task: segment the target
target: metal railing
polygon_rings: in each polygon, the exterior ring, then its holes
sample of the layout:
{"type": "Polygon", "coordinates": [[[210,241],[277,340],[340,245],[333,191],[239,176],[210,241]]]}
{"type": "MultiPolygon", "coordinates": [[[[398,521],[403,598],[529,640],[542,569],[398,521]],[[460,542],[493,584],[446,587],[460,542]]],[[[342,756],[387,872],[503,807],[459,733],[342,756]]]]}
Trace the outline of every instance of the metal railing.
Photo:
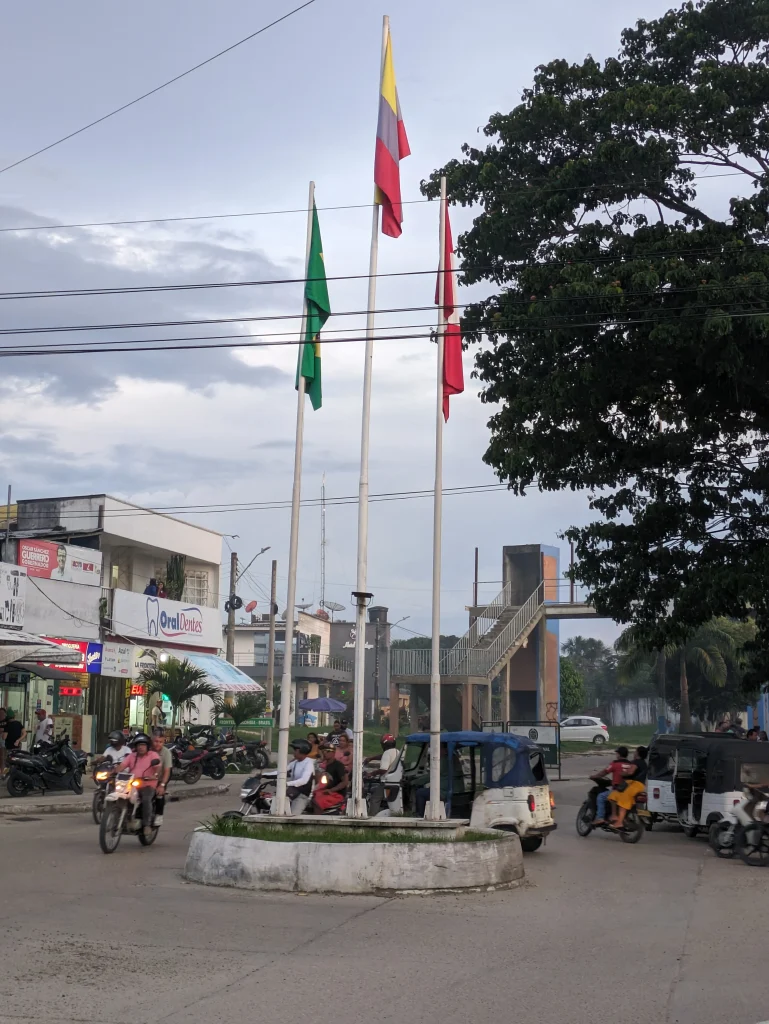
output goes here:
{"type": "MultiPolygon", "coordinates": [[[[315,652],[293,653],[291,661],[293,667],[315,667],[348,672],[353,672],[353,663],[346,659],[335,656],[322,654],[315,652]]],[[[248,653],[235,655],[235,665],[266,667],[268,663],[268,655],[260,649],[257,653],[253,654],[248,653]]],[[[282,671],[285,656],[283,651],[275,651],[275,666],[282,671]]]]}
{"type": "Polygon", "coordinates": [[[463,653],[476,647],[479,641],[493,626],[510,604],[511,586],[509,582],[503,589],[480,613],[469,629],[451,650],[455,653],[455,659],[461,658],[463,653]]]}
{"type": "Polygon", "coordinates": [[[489,647],[486,652],[488,656],[488,664],[487,673],[492,671],[498,662],[502,659],[509,648],[513,646],[532,622],[539,614],[544,603],[544,595],[545,583],[542,581],[489,647]]]}
{"type": "MultiPolygon", "coordinates": [[[[488,647],[482,648],[476,646],[469,648],[460,642],[451,649],[440,651],[440,675],[445,676],[467,676],[488,677],[509,649],[515,645],[529,627],[540,615],[544,602],[544,583],[540,583],[537,588],[516,612],[488,647]]],[[[432,669],[432,649],[411,649],[393,648],[390,653],[392,676],[430,676],[432,669]]],[[[510,605],[505,605],[497,618],[496,622],[510,605]]],[[[476,635],[476,644],[482,640],[484,634],[476,635]]],[[[509,593],[506,587],[502,594],[509,593]]]]}

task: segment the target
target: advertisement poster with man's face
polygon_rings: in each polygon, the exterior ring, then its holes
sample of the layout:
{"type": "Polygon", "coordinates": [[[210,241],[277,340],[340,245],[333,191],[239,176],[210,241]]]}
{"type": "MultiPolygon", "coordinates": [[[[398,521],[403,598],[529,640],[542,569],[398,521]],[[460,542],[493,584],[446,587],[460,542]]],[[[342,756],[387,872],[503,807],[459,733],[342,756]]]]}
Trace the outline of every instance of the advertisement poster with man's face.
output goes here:
{"type": "Polygon", "coordinates": [[[19,539],[18,544],[18,564],[26,568],[28,576],[96,586],[101,585],[102,553],[98,550],[60,543],[38,540],[19,539]]]}

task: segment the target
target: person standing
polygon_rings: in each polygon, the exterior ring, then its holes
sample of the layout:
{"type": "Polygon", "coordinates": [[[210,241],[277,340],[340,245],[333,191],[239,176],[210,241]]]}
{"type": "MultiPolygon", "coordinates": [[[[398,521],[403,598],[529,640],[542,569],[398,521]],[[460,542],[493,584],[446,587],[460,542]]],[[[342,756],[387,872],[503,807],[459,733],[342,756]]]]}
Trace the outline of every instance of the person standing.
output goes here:
{"type": "Polygon", "coordinates": [[[54,730],[54,723],[52,718],[44,708],[38,708],[35,713],[37,720],[34,737],[34,744],[44,744],[49,745],[53,742],[54,730]]]}
{"type": "Polygon", "coordinates": [[[0,710],[0,774],[4,773],[5,765],[5,738],[6,734],[5,730],[6,716],[6,710],[3,706],[0,710]]]}
{"type": "Polygon", "coordinates": [[[157,729],[163,727],[165,723],[165,714],[162,708],[162,701],[159,697],[151,711],[151,721],[153,732],[157,729]]]}
{"type": "Polygon", "coordinates": [[[22,723],[17,720],[14,709],[7,709],[6,713],[5,732],[5,736],[6,750],[10,750],[19,749],[24,739],[26,738],[27,732],[22,723]]]}
{"type": "Polygon", "coordinates": [[[158,587],[157,582],[155,578],[150,578],[148,584],[145,588],[143,594],[149,596],[158,596],[158,587]]]}

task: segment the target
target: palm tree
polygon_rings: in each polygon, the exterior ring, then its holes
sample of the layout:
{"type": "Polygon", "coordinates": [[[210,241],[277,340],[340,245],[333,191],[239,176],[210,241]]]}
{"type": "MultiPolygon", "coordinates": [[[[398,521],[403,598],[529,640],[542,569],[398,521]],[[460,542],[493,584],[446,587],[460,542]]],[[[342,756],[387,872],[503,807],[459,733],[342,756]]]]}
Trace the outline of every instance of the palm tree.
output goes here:
{"type": "Polygon", "coordinates": [[[660,653],[668,660],[678,664],[680,691],[680,730],[685,731],[691,729],[691,717],[688,672],[693,668],[700,672],[705,680],[715,686],[721,687],[726,684],[730,669],[736,664],[737,645],[727,622],[715,619],[697,628],[683,643],[666,645],[661,652],[652,651],[638,640],[636,631],[631,627],[623,632],[616,645],[622,654],[618,669],[618,676],[622,682],[628,682],[643,666],[649,666],[658,660],[660,653]]]}
{"type": "Polygon", "coordinates": [[[236,698],[219,696],[214,703],[214,718],[227,717],[233,719],[235,736],[237,739],[237,729],[248,719],[257,717],[263,713],[265,708],[265,694],[245,692],[238,694],[236,698]]]}
{"type": "Polygon", "coordinates": [[[146,686],[147,704],[150,697],[157,693],[164,695],[170,701],[173,709],[172,726],[177,724],[177,714],[183,710],[196,711],[195,697],[200,696],[208,697],[215,701],[220,695],[220,689],[208,682],[205,671],[195,666],[185,658],[181,661],[170,657],[169,660],[154,667],[141,672],[140,679],[146,686]]]}

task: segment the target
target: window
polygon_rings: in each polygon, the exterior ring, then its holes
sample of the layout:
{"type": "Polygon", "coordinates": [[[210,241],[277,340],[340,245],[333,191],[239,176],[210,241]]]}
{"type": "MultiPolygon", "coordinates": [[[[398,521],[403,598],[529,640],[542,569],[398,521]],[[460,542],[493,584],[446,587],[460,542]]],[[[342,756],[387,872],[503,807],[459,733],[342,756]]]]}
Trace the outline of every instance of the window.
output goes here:
{"type": "Polygon", "coordinates": [[[204,606],[208,604],[208,572],[205,570],[193,570],[185,573],[185,587],[183,596],[183,600],[189,603],[204,606]]]}
{"type": "Polygon", "coordinates": [[[529,753],[530,765],[533,776],[536,782],[547,783],[547,778],[543,758],[540,752],[537,751],[529,753]]]}
{"type": "Polygon", "coordinates": [[[417,766],[423,753],[426,753],[427,745],[419,743],[410,743],[405,746],[403,750],[403,763],[404,771],[413,771],[417,766]]]}
{"type": "Polygon", "coordinates": [[[516,756],[516,751],[510,747],[501,745],[492,749],[491,756],[491,782],[498,782],[511,771],[515,764],[516,756]]]}

